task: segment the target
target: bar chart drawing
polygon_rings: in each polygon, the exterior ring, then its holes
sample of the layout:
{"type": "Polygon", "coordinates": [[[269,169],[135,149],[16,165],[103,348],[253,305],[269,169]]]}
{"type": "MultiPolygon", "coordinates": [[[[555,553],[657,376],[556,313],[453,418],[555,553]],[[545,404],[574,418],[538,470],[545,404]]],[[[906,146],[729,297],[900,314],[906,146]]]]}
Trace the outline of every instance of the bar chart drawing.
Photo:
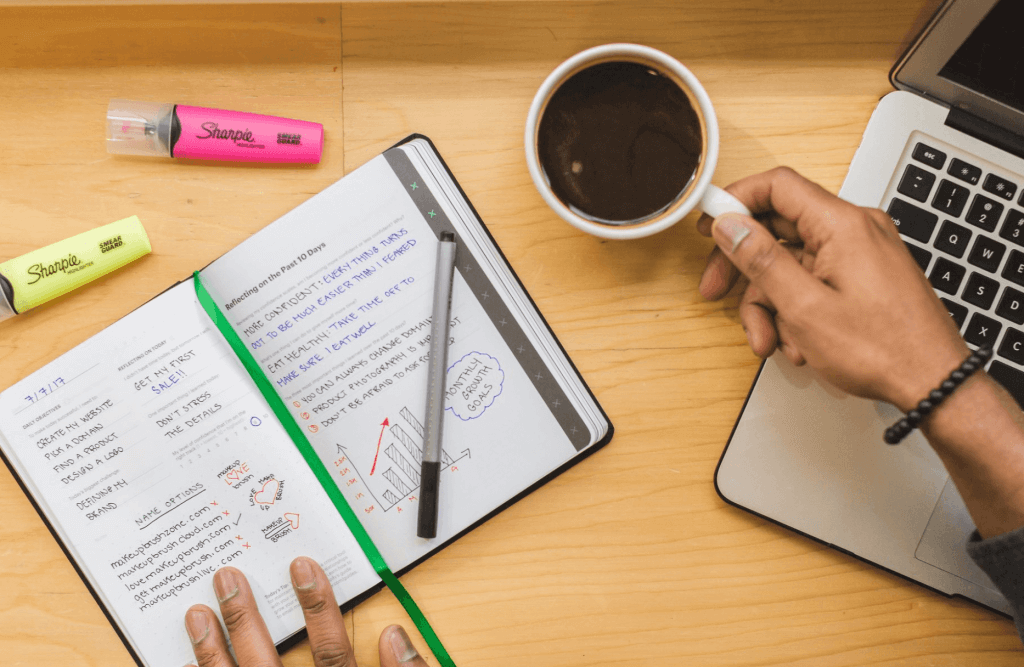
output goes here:
{"type": "Polygon", "coordinates": [[[392,434],[401,442],[403,446],[409,453],[416,465],[421,465],[422,459],[422,446],[413,439],[406,431],[402,429],[400,425],[396,424],[391,427],[392,434]]]}
{"type": "Polygon", "coordinates": [[[388,468],[383,474],[383,476],[398,492],[400,496],[406,496],[410,494],[412,490],[404,482],[399,475],[395,472],[393,468],[388,468]]]}
{"type": "MultiPolygon", "coordinates": [[[[363,477],[356,464],[352,461],[352,467],[379,507],[385,512],[393,508],[406,498],[414,499],[420,485],[422,458],[423,426],[406,406],[400,410],[401,423],[398,419],[389,427],[390,438],[383,450],[383,454],[392,464],[386,470],[369,478],[363,477]]],[[[450,470],[460,461],[471,456],[470,449],[466,448],[455,458],[442,448],[442,468],[450,470]]],[[[342,450],[347,449],[339,445],[342,450]]]]}
{"type": "Polygon", "coordinates": [[[424,428],[412,413],[408,410],[407,406],[403,408],[400,412],[401,417],[414,429],[421,439],[424,437],[424,428]]]}
{"type": "MultiPolygon", "coordinates": [[[[420,484],[420,471],[411,463],[406,459],[394,444],[390,444],[385,453],[400,469],[412,483],[414,487],[420,484]]],[[[400,492],[404,495],[408,495],[408,490],[400,492]]]]}

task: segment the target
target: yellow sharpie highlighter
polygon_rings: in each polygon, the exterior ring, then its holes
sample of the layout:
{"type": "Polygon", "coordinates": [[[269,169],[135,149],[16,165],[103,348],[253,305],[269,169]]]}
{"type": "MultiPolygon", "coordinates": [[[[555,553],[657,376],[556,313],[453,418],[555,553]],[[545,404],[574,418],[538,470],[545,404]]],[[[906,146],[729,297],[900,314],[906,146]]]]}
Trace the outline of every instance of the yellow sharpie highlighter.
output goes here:
{"type": "Polygon", "coordinates": [[[105,275],[151,252],[150,240],[136,215],[77,235],[0,264],[0,321],[4,320],[52,300],[105,275]]]}

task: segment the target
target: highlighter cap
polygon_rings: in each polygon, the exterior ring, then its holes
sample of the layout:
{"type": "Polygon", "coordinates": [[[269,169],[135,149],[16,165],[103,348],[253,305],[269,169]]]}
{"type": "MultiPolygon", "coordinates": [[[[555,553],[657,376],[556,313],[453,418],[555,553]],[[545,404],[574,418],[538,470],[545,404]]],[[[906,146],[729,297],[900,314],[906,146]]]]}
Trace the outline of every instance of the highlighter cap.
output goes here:
{"type": "Polygon", "coordinates": [[[172,134],[175,104],[169,103],[159,103],[118,99],[112,99],[108,105],[106,142],[108,154],[172,157],[172,134]]]}
{"type": "Polygon", "coordinates": [[[2,275],[0,275],[0,322],[18,314],[15,310],[11,302],[9,294],[11,289],[10,285],[2,275]]]}

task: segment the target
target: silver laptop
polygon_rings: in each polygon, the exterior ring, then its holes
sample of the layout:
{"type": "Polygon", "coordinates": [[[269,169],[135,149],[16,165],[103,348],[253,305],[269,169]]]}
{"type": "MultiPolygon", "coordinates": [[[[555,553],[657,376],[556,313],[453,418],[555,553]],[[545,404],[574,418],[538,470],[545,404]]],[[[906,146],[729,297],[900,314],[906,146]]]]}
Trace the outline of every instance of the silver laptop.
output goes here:
{"type": "MultiPolygon", "coordinates": [[[[996,353],[987,370],[1024,406],[1024,51],[1020,46],[1019,27],[1024,24],[1024,3],[1020,0],[952,0],[944,4],[892,70],[891,81],[898,90],[884,97],[873,114],[839,195],[848,201],[889,211],[914,256],[971,346],[993,343],[996,353]]],[[[796,368],[778,353],[763,364],[716,471],[716,487],[724,500],[948,595],[962,596],[1007,614],[1011,608],[982,571],[967,556],[963,545],[974,526],[944,467],[918,431],[894,448],[883,443],[882,432],[903,415],[894,407],[845,395],[805,368],[796,368]]]]}

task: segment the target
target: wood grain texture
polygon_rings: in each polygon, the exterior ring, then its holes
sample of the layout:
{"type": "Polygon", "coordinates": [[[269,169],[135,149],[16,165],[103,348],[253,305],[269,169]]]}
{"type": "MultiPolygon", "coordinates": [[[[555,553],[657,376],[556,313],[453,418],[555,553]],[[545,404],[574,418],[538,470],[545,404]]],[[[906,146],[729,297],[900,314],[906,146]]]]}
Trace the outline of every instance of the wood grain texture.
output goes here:
{"type": "MultiPolygon", "coordinates": [[[[950,600],[725,505],[712,488],[713,470],[757,369],[736,317],[736,299],[703,303],[696,288],[710,242],[695,232],[692,217],[656,237],[628,243],[605,242],[575,231],[546,208],[528,177],[521,143],[526,112],[537,86],[558,63],[583,48],[610,41],[636,41],[665,50],[695,71],[715,102],[723,138],[717,184],[786,163],[837,192],[874,105],[889,89],[888,70],[924,1],[664,0],[647,2],[481,2],[331,5],[0,9],[0,129],[0,200],[5,215],[0,254],[4,259],[127,215],[139,214],[153,241],[152,257],[4,325],[0,340],[0,388],[7,387],[178,281],[411,131],[432,137],[617,428],[609,446],[403,577],[460,665],[1018,665],[1024,658],[1011,622],[964,601],[950,600]],[[110,96],[185,102],[321,121],[327,134],[324,162],[316,168],[248,167],[112,157],[103,152],[103,115],[110,96]]],[[[7,471],[0,472],[0,651],[5,665],[132,665],[104,617],[7,471]]],[[[388,592],[357,607],[353,629],[360,665],[375,665],[377,635],[388,623],[409,621],[388,592]]],[[[313,664],[302,645],[284,656],[288,666],[313,664]]]]}

